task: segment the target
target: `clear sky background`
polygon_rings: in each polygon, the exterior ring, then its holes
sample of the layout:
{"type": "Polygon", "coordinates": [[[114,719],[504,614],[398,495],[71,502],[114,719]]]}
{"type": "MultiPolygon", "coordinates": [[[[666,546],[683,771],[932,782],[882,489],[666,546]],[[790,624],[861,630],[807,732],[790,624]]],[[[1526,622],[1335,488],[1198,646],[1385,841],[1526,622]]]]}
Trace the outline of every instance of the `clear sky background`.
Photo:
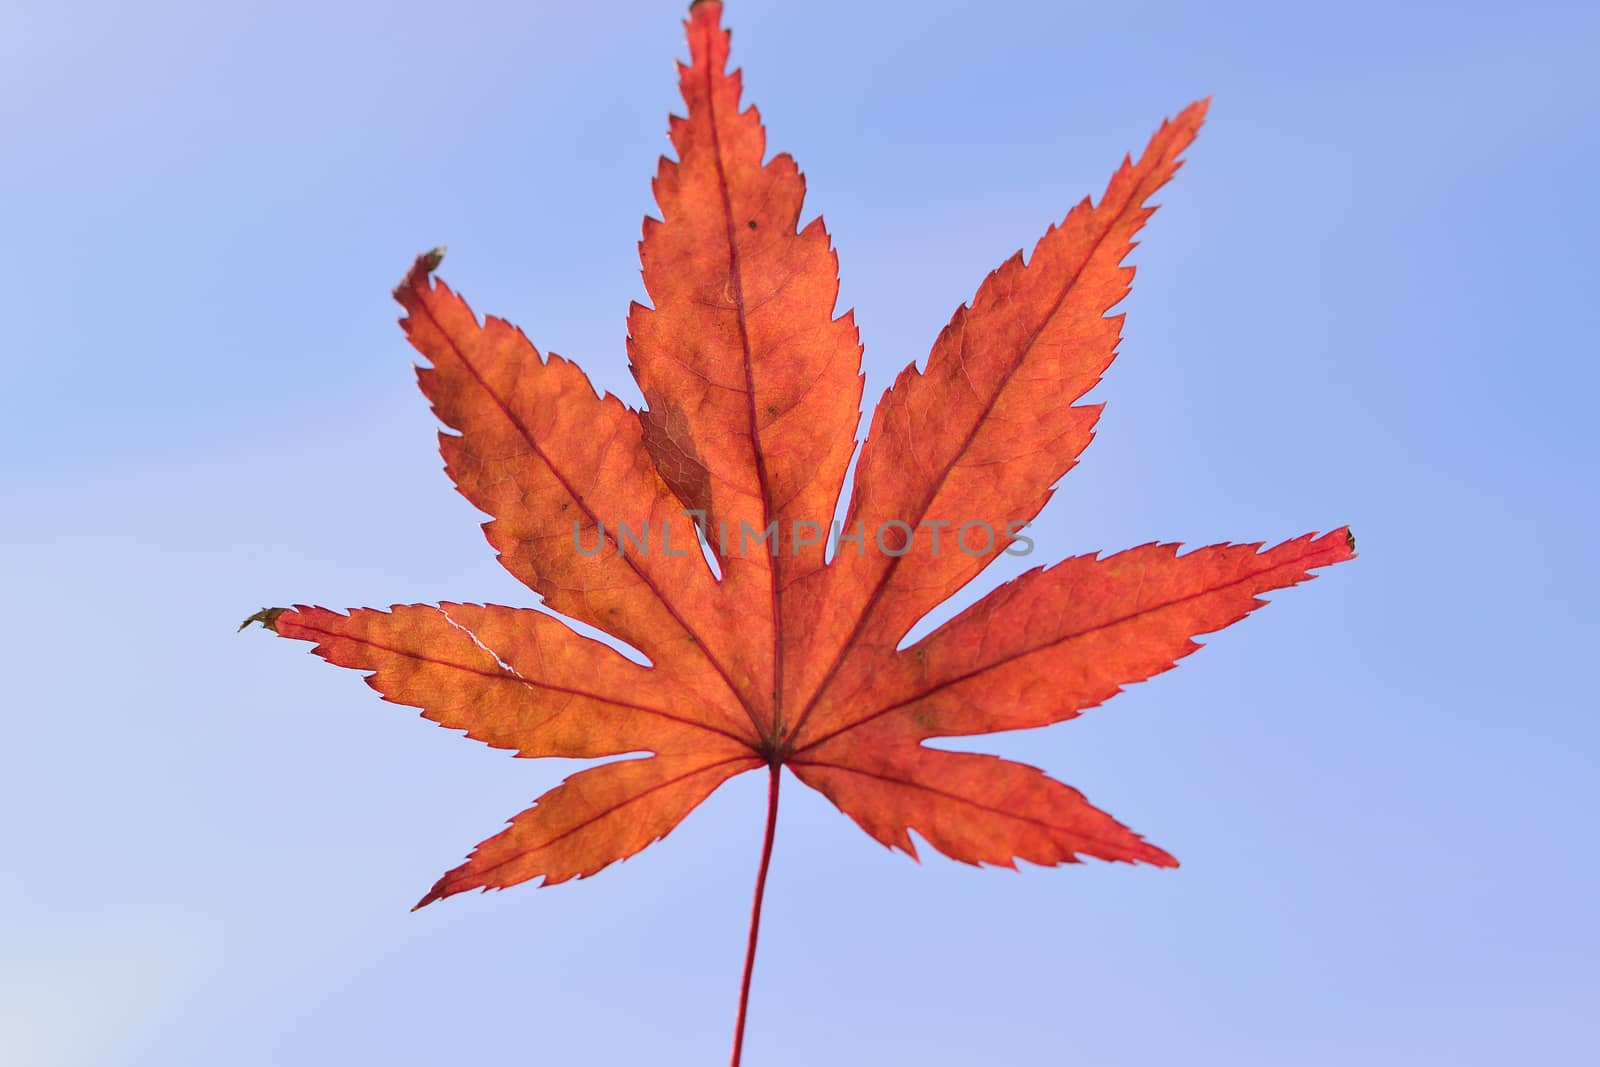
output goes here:
{"type": "MultiPolygon", "coordinates": [[[[734,57],[779,149],[797,156],[842,255],[842,307],[858,308],[871,402],[998,262],[1039,235],[1189,99],[1215,93],[1212,117],[1143,239],[1122,354],[1095,396],[1108,404],[1098,438],[1043,516],[1035,561],[1152,541],[1273,541],[1350,522],[1363,553],[1222,635],[1181,666],[1071,723],[976,744],[1046,768],[1182,859],[1177,872],[1103,864],[998,872],[888,853],[792,778],[784,791],[746,1063],[1270,1065],[1579,1063],[1592,1053],[1599,985],[1596,644],[1596,270],[1600,12],[1585,4],[766,3],[733,0],[734,57]]],[[[531,603],[484,545],[476,513],[447,483],[388,291],[418,251],[447,242],[446,280],[631,402],[622,316],[642,291],[635,249],[684,47],[678,3],[11,3],[0,14],[0,443],[4,448],[0,637],[0,1061],[20,1067],[499,1063],[704,1065],[725,1059],[762,818],[763,776],[737,778],[662,844],[587,881],[409,907],[436,877],[572,768],[513,759],[436,728],[287,642],[233,627],[261,605],[305,601],[339,607],[455,599],[531,603]]]]}

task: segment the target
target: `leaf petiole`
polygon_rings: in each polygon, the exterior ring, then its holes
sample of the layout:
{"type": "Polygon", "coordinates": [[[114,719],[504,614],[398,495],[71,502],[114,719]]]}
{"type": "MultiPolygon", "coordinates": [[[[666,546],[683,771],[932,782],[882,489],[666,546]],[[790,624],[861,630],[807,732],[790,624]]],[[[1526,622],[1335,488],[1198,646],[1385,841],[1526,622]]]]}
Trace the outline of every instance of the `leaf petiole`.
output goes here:
{"type": "Polygon", "coordinates": [[[740,1067],[749,996],[756,953],[764,892],[773,848],[778,807],[781,767],[780,763],[774,762],[769,765],[770,772],[766,823],[761,856],[754,892],[747,948],[740,991],[730,1067],[740,1067]]]}

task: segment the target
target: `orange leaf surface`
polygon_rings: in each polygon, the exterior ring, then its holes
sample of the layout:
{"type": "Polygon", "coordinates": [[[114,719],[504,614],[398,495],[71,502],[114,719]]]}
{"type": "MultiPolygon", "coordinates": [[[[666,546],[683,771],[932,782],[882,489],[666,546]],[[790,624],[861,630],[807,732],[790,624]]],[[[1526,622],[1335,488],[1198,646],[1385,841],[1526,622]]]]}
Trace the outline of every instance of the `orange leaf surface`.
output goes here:
{"type": "Polygon", "coordinates": [[[1085,198],[1036,244],[993,270],[936,339],[924,370],[908,365],[875,407],[843,523],[834,523],[862,409],[861,348],[850,313],[835,317],[838,261],[821,219],[801,224],[805,182],[789,155],[769,158],[756,109],[743,109],[717,2],[699,2],[687,22],[692,62],[679,68],[687,115],[670,123],[676,161],[663,159],[653,184],[661,219],[646,219],[639,253],[651,306],[632,306],[627,350],[647,408],[636,412],[499,318],[482,320],[435,275],[439,254],[422,256],[396,291],[407,336],[426,361],[418,380],[441,422],[445,467],[461,493],[491,519],[483,526],[502,563],[556,614],[596,626],[648,657],[644,667],[541,610],[453,603],[336,612],[307,606],[263,612],[262,622],[338,665],[358,669],[386,700],[419,708],[432,721],[522,756],[600,757],[646,752],[577,774],[542,797],[436,884],[421,904],[466,890],[583,878],[663,837],[728,778],[761,768],[787,767],[883,844],[915,854],[912,831],[953,859],[974,864],[1063,864],[1085,856],[1174,867],[1175,860],[1037,769],[994,757],[928,748],[924,740],[1040,726],[1071,718],[1196,650],[1195,636],[1228,626],[1261,605],[1260,596],[1354,555],[1346,528],[1277,545],[1218,545],[1181,554],[1167,543],[1066,560],[1007,582],[909,648],[898,647],[914,624],[1010,549],[1091,440],[1099,406],[1079,403],[1113,360],[1133,270],[1123,262],[1206,114],[1203,100],[1163,123],[1137,160],[1125,159],[1098,203],[1085,198]]]}

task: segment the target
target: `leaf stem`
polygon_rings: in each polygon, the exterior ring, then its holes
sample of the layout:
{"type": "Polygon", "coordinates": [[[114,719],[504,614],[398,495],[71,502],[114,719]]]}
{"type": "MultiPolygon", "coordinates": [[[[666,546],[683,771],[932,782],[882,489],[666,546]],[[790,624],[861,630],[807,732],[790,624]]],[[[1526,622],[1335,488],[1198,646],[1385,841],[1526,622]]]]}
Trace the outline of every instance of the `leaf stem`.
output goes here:
{"type": "Polygon", "coordinates": [[[754,892],[747,947],[734,1034],[731,1067],[740,1067],[749,996],[756,953],[764,893],[774,842],[779,796],[781,765],[775,762],[770,765],[767,814],[763,847],[754,892]]]}

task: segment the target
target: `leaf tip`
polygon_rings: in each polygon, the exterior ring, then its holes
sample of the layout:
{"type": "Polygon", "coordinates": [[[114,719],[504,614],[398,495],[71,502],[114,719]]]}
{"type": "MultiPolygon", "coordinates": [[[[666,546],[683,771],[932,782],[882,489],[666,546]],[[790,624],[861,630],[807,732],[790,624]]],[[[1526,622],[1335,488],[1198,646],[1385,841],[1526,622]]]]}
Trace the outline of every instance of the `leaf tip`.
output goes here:
{"type": "Polygon", "coordinates": [[[439,268],[446,251],[445,245],[437,246],[418,256],[395,291],[397,296],[402,292],[425,285],[430,275],[439,268]]]}
{"type": "Polygon", "coordinates": [[[264,629],[277,633],[276,625],[278,618],[288,610],[284,608],[264,608],[245,619],[239,626],[236,632],[241,632],[252,623],[259,622],[264,629]]]}
{"type": "Polygon", "coordinates": [[[1138,857],[1151,866],[1164,869],[1178,869],[1181,865],[1177,858],[1157,847],[1146,844],[1147,853],[1138,857]]]}

